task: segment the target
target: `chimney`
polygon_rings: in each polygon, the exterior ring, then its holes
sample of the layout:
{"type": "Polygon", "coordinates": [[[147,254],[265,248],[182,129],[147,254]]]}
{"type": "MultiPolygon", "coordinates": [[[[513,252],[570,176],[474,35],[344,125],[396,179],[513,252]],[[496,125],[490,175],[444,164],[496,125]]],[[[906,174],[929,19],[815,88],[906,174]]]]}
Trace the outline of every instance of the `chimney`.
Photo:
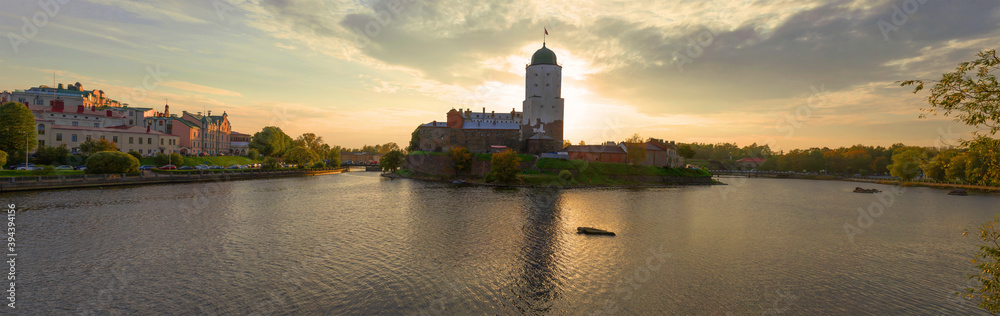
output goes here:
{"type": "Polygon", "coordinates": [[[169,105],[165,105],[165,111],[163,113],[164,116],[169,116],[169,105]]]}
{"type": "Polygon", "coordinates": [[[207,112],[207,116],[211,116],[211,110],[210,110],[208,111],[207,112]]]}
{"type": "Polygon", "coordinates": [[[146,133],[149,133],[150,131],[150,126],[147,126],[146,133]]]}
{"type": "Polygon", "coordinates": [[[485,114],[485,107],[483,107],[483,114],[485,114]]]}
{"type": "Polygon", "coordinates": [[[84,105],[80,104],[82,105],[78,105],[77,112],[79,113],[83,113],[85,108],[84,105]]]}
{"type": "Polygon", "coordinates": [[[491,111],[491,117],[495,117],[495,111],[491,111]]]}

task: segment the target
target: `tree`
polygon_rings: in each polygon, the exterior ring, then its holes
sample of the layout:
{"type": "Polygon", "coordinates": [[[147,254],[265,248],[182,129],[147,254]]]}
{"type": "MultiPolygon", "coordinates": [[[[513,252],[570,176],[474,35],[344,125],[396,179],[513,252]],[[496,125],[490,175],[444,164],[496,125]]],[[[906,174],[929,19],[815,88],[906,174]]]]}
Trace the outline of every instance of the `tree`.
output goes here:
{"type": "Polygon", "coordinates": [[[921,171],[920,167],[923,163],[925,158],[925,154],[923,149],[918,147],[908,147],[908,148],[896,151],[892,157],[892,164],[888,166],[891,175],[899,178],[905,181],[908,181],[916,178],[920,175],[921,171]]]}
{"type": "Polygon", "coordinates": [[[265,170],[271,170],[278,169],[280,166],[280,162],[277,158],[271,157],[267,157],[262,164],[262,169],[265,170]]]}
{"type": "Polygon", "coordinates": [[[142,154],[134,150],[131,150],[127,153],[130,155],[131,155],[137,159],[141,160],[142,158],[142,154]]]}
{"type": "Polygon", "coordinates": [[[970,182],[974,182],[981,185],[1000,185],[1000,140],[982,136],[980,136],[973,140],[965,143],[970,154],[970,158],[974,157],[976,161],[973,169],[967,168],[967,177],[970,182]]]}
{"type": "Polygon", "coordinates": [[[92,154],[86,159],[87,173],[96,174],[121,173],[137,173],[140,165],[139,160],[132,156],[122,152],[116,151],[103,151],[92,154]]]}
{"type": "Polygon", "coordinates": [[[565,148],[572,145],[572,144],[573,143],[568,140],[564,140],[562,146],[562,148],[565,148]]]}
{"type": "Polygon", "coordinates": [[[154,160],[157,165],[161,166],[169,164],[178,165],[183,164],[184,158],[180,154],[176,153],[172,153],[168,155],[162,153],[155,156],[154,160]]]}
{"type": "Polygon", "coordinates": [[[98,152],[111,151],[118,151],[118,147],[113,143],[105,139],[93,140],[95,139],[91,139],[83,142],[80,146],[80,150],[84,153],[88,155],[93,154],[98,152]]]}
{"type": "Polygon", "coordinates": [[[341,150],[340,147],[333,147],[328,153],[326,157],[327,162],[327,166],[332,167],[339,167],[342,163],[340,153],[341,150]]]}
{"type": "Polygon", "coordinates": [[[316,134],[312,133],[304,133],[295,140],[295,146],[301,146],[309,149],[317,153],[322,150],[323,145],[325,144],[321,136],[317,136],[316,134]]]}
{"type": "Polygon", "coordinates": [[[582,140],[577,144],[581,146],[587,145],[584,143],[586,142],[582,140]]]}
{"type": "Polygon", "coordinates": [[[398,150],[394,150],[387,153],[380,159],[379,164],[383,172],[394,172],[402,166],[403,162],[404,156],[402,152],[398,150]]]}
{"type": "Polygon", "coordinates": [[[907,80],[900,82],[901,86],[915,86],[913,93],[921,91],[927,83],[934,83],[927,100],[931,107],[923,110],[935,115],[940,112],[945,116],[955,115],[956,120],[977,128],[984,127],[988,128],[991,135],[995,135],[1000,129],[1000,86],[995,76],[1000,69],[1000,60],[995,50],[980,51],[976,60],[961,63],[954,72],[943,74],[940,80],[934,81],[914,80],[907,80]]]}
{"type": "Polygon", "coordinates": [[[401,151],[400,147],[395,143],[394,142],[390,142],[382,145],[376,145],[376,152],[380,154],[385,154],[392,151],[401,151]]]}
{"type": "Polygon", "coordinates": [[[951,159],[945,167],[945,179],[949,181],[955,180],[964,182],[966,179],[966,167],[968,163],[968,155],[965,153],[959,153],[951,159]]]}
{"type": "Polygon", "coordinates": [[[260,156],[260,154],[258,150],[252,148],[248,150],[247,154],[247,158],[251,159],[252,160],[257,160],[260,156]]]}
{"type": "Polygon", "coordinates": [[[628,151],[627,155],[628,157],[628,161],[633,165],[640,165],[644,163],[646,159],[646,145],[642,137],[637,133],[625,141],[628,151]]]}
{"type": "Polygon", "coordinates": [[[60,146],[43,146],[39,147],[36,153],[37,157],[37,163],[43,165],[62,164],[66,159],[69,155],[69,150],[65,144],[61,144],[60,146]]]}
{"type": "Polygon", "coordinates": [[[319,160],[319,156],[311,149],[301,146],[297,146],[287,150],[284,156],[285,162],[291,164],[295,164],[299,166],[309,166],[313,164],[319,160]]]}
{"type": "Polygon", "coordinates": [[[506,183],[510,183],[515,181],[518,173],[520,172],[520,158],[515,151],[508,148],[502,152],[493,154],[491,158],[491,166],[488,177],[500,182],[506,183]]]}
{"type": "Polygon", "coordinates": [[[262,155],[275,157],[282,156],[286,150],[290,148],[292,141],[291,137],[286,134],[278,127],[273,126],[263,127],[262,131],[255,133],[251,138],[249,146],[250,148],[255,149],[262,155]]]}
{"type": "Polygon", "coordinates": [[[691,159],[695,156],[695,152],[690,144],[680,144],[677,149],[677,153],[682,157],[687,159],[691,159]]]}
{"type": "Polygon", "coordinates": [[[0,151],[0,169],[1,169],[6,165],[7,159],[7,153],[3,151],[0,151]]]}
{"type": "Polygon", "coordinates": [[[38,145],[35,127],[35,119],[30,109],[21,103],[13,102],[8,102],[0,106],[0,151],[25,153],[25,148],[29,152],[38,145]]]}
{"type": "Polygon", "coordinates": [[[407,148],[406,148],[408,152],[411,152],[419,150],[420,142],[420,129],[418,126],[411,134],[411,139],[407,148]]]}
{"type": "MultiPolygon", "coordinates": [[[[1000,229],[1000,217],[995,217],[992,221],[982,224],[979,229],[979,236],[985,245],[979,245],[980,253],[971,262],[976,265],[978,274],[972,275],[968,278],[977,280],[981,285],[976,288],[965,288],[965,297],[971,300],[978,296],[980,298],[978,306],[994,314],[1000,313],[1000,241],[1000,229]]],[[[962,234],[967,235],[968,231],[962,234]]]]}
{"type": "Polygon", "coordinates": [[[454,164],[454,168],[457,175],[460,172],[466,171],[466,172],[471,170],[472,162],[473,161],[472,156],[468,149],[463,147],[454,147],[448,150],[448,154],[451,158],[454,164]]]}

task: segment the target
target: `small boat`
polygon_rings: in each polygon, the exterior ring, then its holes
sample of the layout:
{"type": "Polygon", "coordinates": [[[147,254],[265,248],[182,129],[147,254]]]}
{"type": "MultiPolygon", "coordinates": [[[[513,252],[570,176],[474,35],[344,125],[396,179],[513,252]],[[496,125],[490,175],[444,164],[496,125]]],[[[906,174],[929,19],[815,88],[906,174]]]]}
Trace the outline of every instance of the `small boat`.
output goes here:
{"type": "Polygon", "coordinates": [[[947,193],[947,195],[955,195],[962,196],[966,196],[969,194],[963,189],[956,189],[947,193]]]}
{"type": "Polygon", "coordinates": [[[853,192],[856,193],[877,193],[882,192],[876,189],[864,189],[860,187],[856,187],[853,192]]]}
{"type": "Polygon", "coordinates": [[[598,235],[604,235],[615,236],[615,233],[613,232],[591,227],[578,227],[577,229],[577,233],[579,234],[598,235]]]}
{"type": "Polygon", "coordinates": [[[463,180],[455,180],[451,182],[454,184],[463,184],[467,183],[463,180]]]}

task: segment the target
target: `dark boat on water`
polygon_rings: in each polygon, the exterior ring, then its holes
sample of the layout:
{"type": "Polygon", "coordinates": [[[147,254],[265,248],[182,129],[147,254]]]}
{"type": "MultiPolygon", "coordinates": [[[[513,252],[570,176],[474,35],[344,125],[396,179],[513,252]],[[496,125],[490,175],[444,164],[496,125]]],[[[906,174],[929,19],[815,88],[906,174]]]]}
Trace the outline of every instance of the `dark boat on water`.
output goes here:
{"type": "Polygon", "coordinates": [[[882,192],[876,189],[864,189],[860,187],[856,187],[853,192],[856,193],[877,193],[882,192]]]}
{"type": "Polygon", "coordinates": [[[956,189],[947,193],[947,195],[955,195],[962,196],[966,196],[969,194],[963,189],[956,189]]]}
{"type": "Polygon", "coordinates": [[[604,235],[615,236],[615,233],[613,232],[591,227],[578,227],[577,229],[577,233],[579,234],[600,235],[604,235]]]}

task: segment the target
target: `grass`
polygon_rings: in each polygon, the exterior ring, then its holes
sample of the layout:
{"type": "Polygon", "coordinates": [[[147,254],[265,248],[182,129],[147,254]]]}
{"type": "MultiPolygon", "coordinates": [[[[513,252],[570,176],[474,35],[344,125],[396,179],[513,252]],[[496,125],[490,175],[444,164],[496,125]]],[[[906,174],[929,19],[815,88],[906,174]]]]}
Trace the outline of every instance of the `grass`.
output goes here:
{"type": "MultiPolygon", "coordinates": [[[[33,176],[37,176],[30,171],[20,170],[0,170],[0,177],[12,177],[33,176]]],[[[55,175],[82,175],[86,172],[82,170],[57,170],[53,173],[44,176],[55,175]]]]}
{"type": "MultiPolygon", "coordinates": [[[[264,160],[255,161],[243,156],[214,156],[212,157],[184,157],[183,164],[173,164],[179,167],[184,166],[189,166],[194,167],[202,164],[209,165],[223,166],[225,167],[237,164],[244,165],[244,164],[259,163],[264,160]]],[[[155,162],[155,158],[144,158],[140,160],[141,165],[153,165],[159,167],[160,165],[155,162]]]]}
{"type": "Polygon", "coordinates": [[[693,177],[710,177],[711,175],[708,171],[701,169],[671,168],[664,168],[649,166],[634,166],[626,164],[614,163],[591,162],[580,160],[571,160],[551,158],[543,158],[538,161],[537,166],[541,169],[546,169],[567,170],[576,171],[576,179],[580,182],[585,184],[602,185],[610,185],[631,184],[630,181],[620,180],[614,179],[608,176],[670,176],[693,177]]]}

